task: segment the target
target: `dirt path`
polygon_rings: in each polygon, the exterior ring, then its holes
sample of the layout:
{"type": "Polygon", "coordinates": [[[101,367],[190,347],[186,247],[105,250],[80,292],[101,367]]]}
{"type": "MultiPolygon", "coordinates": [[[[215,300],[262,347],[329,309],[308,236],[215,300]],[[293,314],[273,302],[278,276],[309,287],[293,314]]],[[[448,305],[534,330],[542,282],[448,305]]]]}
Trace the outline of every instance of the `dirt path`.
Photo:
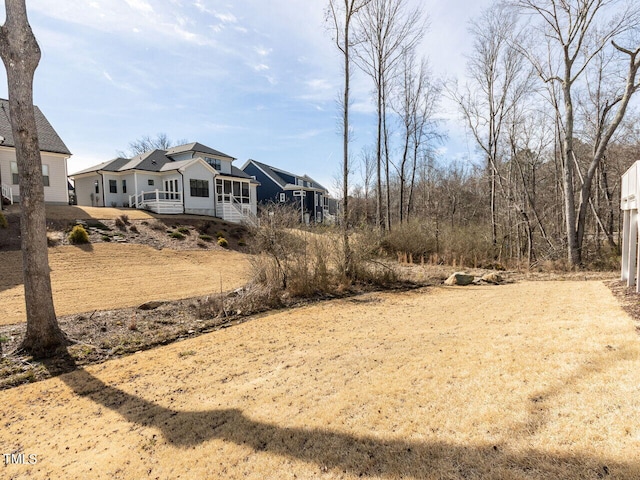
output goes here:
{"type": "Polygon", "coordinates": [[[23,454],[37,463],[0,466],[4,478],[172,479],[177,478],[421,478],[447,479],[470,478],[535,479],[640,478],[640,343],[633,323],[601,282],[524,282],[496,287],[436,288],[406,293],[375,294],[271,314],[232,328],[62,375],[56,378],[0,392],[4,420],[0,434],[0,454],[23,454]]]}
{"type": "MultiPolygon", "coordinates": [[[[170,300],[202,295],[215,292],[232,290],[245,284],[249,275],[249,266],[246,255],[230,251],[189,251],[157,250],[140,245],[96,244],[88,247],[63,246],[49,249],[49,255],[56,312],[59,316],[95,310],[101,310],[139,305],[145,301],[163,299],[170,300]]],[[[3,274],[0,278],[0,324],[5,325],[26,321],[23,292],[21,251],[0,252],[0,262],[3,274]]]]}

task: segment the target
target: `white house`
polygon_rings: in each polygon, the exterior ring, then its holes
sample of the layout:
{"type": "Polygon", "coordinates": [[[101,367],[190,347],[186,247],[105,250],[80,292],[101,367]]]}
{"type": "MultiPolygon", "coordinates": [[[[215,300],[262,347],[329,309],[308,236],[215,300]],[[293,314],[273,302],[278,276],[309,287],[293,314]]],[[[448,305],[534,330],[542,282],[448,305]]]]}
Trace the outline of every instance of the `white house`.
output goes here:
{"type": "Polygon", "coordinates": [[[623,175],[621,181],[621,209],[623,213],[622,252],[621,279],[626,281],[628,287],[636,285],[636,292],[640,292],[640,245],[639,240],[640,224],[639,220],[640,200],[640,161],[636,161],[623,175]]]}
{"type": "MultiPolygon", "coordinates": [[[[66,146],[38,107],[35,107],[35,115],[43,172],[45,202],[52,204],[69,204],[67,173],[67,160],[71,154],[66,146]]],[[[19,179],[14,140],[10,121],[8,100],[0,99],[0,183],[3,201],[12,203],[20,201],[19,179]]]]}
{"type": "Polygon", "coordinates": [[[165,214],[178,214],[182,213],[215,216],[231,222],[253,221],[257,213],[256,188],[260,183],[231,164],[234,158],[204,145],[195,142],[163,150],[152,150],[129,159],[118,158],[70,175],[75,185],[77,204],[87,206],[106,206],[139,208],[165,214]]]}

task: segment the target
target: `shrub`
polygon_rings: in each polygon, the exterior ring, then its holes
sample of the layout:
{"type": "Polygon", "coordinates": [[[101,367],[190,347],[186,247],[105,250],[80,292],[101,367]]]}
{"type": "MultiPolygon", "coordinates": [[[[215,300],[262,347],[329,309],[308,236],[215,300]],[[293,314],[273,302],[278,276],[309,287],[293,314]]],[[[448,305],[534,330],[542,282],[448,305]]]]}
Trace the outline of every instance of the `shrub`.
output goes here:
{"type": "Polygon", "coordinates": [[[185,239],[185,235],[177,231],[176,231],[169,233],[169,236],[174,239],[182,240],[185,239]]]}
{"type": "Polygon", "coordinates": [[[185,226],[180,226],[182,227],[177,228],[177,231],[185,235],[189,235],[190,234],[190,230],[189,228],[185,226]]]}
{"type": "Polygon", "coordinates": [[[115,219],[115,223],[114,221],[116,227],[121,230],[125,230],[126,229],[126,225],[124,221],[120,218],[122,217],[119,217],[115,219]]]}
{"type": "Polygon", "coordinates": [[[158,220],[155,220],[150,223],[149,222],[149,227],[154,230],[159,231],[165,231],[166,227],[166,225],[162,222],[158,220]]]}
{"type": "Polygon", "coordinates": [[[68,239],[71,244],[87,244],[90,242],[88,233],[82,225],[75,225],[68,236],[68,239]]]}
{"type": "Polygon", "coordinates": [[[246,246],[247,244],[245,240],[241,238],[241,239],[238,240],[238,246],[246,246]]]}
{"type": "Polygon", "coordinates": [[[211,236],[206,234],[203,234],[199,236],[199,239],[204,241],[208,242],[212,241],[212,237],[211,236]]]}
{"type": "Polygon", "coordinates": [[[220,246],[224,248],[228,248],[228,241],[223,237],[219,237],[217,243],[220,246]]]}
{"type": "Polygon", "coordinates": [[[428,258],[436,251],[437,243],[435,235],[425,224],[414,221],[402,224],[397,226],[382,239],[381,246],[386,253],[392,257],[396,257],[402,262],[412,263],[421,259],[428,258]]]}
{"type": "Polygon", "coordinates": [[[123,214],[119,216],[119,218],[124,224],[128,225],[130,223],[129,218],[127,214],[123,214]]]}
{"type": "Polygon", "coordinates": [[[139,233],[139,231],[137,227],[135,226],[137,225],[132,225],[129,227],[129,231],[133,233],[139,233]]]}
{"type": "Polygon", "coordinates": [[[5,216],[1,211],[0,213],[0,228],[2,228],[4,229],[8,227],[8,222],[5,216]]]}
{"type": "Polygon", "coordinates": [[[48,247],[53,247],[57,246],[61,242],[62,238],[61,234],[57,232],[47,232],[47,243],[48,247]]]}
{"type": "Polygon", "coordinates": [[[217,238],[221,238],[225,236],[225,234],[223,231],[219,231],[215,233],[217,238]]]}
{"type": "Polygon", "coordinates": [[[112,238],[110,236],[106,235],[102,235],[101,238],[103,242],[111,242],[112,240],[112,238]]]}

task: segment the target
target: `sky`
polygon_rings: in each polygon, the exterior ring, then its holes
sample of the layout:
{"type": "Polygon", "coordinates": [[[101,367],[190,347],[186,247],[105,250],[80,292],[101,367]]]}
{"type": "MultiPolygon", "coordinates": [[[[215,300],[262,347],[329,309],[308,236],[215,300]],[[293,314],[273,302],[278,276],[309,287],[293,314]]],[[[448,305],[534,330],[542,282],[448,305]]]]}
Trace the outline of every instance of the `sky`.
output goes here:
{"type": "MultiPolygon", "coordinates": [[[[118,152],[127,151],[129,143],[146,135],[166,134],[171,140],[197,141],[238,159],[233,164],[240,167],[250,158],[299,174],[307,174],[332,190],[342,157],[342,143],[337,121],[340,112],[336,101],[342,84],[341,61],[323,17],[328,0],[27,0],[29,20],[43,53],[35,75],[34,100],[74,155],[68,161],[69,174],[116,157],[118,152]]],[[[429,59],[435,77],[463,77],[465,68],[464,54],[469,52],[468,21],[488,5],[490,0],[407,0],[422,5],[430,24],[418,52],[429,59]]],[[[355,71],[351,122],[355,136],[350,150],[356,157],[363,146],[375,143],[375,116],[371,81],[363,74],[355,71]]],[[[472,140],[465,133],[454,106],[445,100],[438,114],[448,138],[438,149],[442,161],[474,155],[472,140]]],[[[2,69],[0,80],[0,96],[7,98],[6,75],[2,69]]]]}

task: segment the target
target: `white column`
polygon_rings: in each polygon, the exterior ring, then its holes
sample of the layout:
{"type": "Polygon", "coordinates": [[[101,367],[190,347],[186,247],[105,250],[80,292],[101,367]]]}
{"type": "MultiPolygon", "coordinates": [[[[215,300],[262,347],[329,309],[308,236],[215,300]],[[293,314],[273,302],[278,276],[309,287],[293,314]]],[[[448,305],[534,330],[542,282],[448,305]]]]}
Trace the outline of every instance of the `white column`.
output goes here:
{"type": "Polygon", "coordinates": [[[635,284],[636,280],[635,277],[637,266],[636,264],[637,260],[638,226],[638,211],[634,209],[630,211],[629,233],[628,252],[628,266],[627,270],[628,274],[627,282],[627,286],[631,286],[635,284]]]}
{"type": "MultiPolygon", "coordinates": [[[[635,273],[636,285],[636,292],[640,294],[640,241],[638,241],[637,249],[636,254],[636,265],[630,265],[629,271],[633,276],[635,273]]],[[[640,240],[640,222],[638,222],[638,212],[634,210],[636,218],[636,223],[637,227],[636,231],[629,233],[635,237],[637,236],[640,240]]]]}
{"type": "Polygon", "coordinates": [[[621,269],[621,280],[626,280],[630,277],[629,270],[629,239],[630,217],[630,210],[623,210],[623,220],[622,243],[621,250],[622,254],[621,269]]]}

